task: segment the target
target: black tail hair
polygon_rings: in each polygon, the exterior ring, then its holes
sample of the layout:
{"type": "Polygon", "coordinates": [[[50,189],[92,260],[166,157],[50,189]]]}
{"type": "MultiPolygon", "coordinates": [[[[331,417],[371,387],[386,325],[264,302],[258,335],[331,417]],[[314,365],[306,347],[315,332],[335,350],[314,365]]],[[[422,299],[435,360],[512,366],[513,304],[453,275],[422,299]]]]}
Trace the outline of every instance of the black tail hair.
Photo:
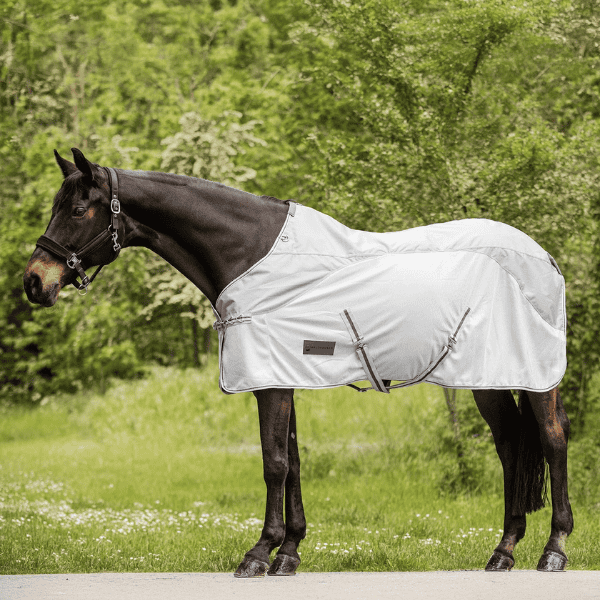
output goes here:
{"type": "Polygon", "coordinates": [[[514,485],[513,516],[521,516],[538,510],[544,507],[547,501],[547,487],[546,464],[541,443],[539,426],[532,409],[527,392],[520,390],[519,395],[519,406],[521,430],[514,485]]]}

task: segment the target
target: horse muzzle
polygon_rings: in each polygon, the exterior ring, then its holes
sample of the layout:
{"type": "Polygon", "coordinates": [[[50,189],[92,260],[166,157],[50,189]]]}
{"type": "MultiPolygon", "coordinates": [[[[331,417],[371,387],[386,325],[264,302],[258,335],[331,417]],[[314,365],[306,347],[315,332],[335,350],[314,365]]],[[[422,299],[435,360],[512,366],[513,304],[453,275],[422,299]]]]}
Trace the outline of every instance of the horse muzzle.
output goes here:
{"type": "Polygon", "coordinates": [[[64,265],[58,262],[42,249],[38,248],[32,256],[26,268],[23,278],[24,289],[30,302],[46,307],[50,307],[54,305],[58,298],[60,291],[65,284],[70,270],[64,265]]]}

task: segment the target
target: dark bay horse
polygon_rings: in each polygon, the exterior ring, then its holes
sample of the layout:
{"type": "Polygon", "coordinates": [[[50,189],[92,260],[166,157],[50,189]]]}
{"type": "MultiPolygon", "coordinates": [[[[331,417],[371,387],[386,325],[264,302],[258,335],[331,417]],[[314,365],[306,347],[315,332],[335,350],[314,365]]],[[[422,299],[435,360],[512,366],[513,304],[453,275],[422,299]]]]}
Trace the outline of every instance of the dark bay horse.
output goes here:
{"type": "MultiPolygon", "coordinates": [[[[73,148],[74,164],[55,154],[65,180],[55,198],[50,222],[24,272],[24,287],[30,301],[45,306],[53,306],[63,285],[73,284],[84,291],[91,280],[84,269],[113,262],[122,247],[143,246],[160,255],[193,282],[214,305],[222,289],[268,253],[286,220],[289,205],[272,198],[254,196],[217,183],[169,174],[108,169],[89,162],[79,150],[73,148]]],[[[549,468],[552,505],[551,533],[538,565],[539,571],[562,571],[566,566],[565,542],[574,525],[567,490],[567,444],[570,425],[557,388],[544,392],[519,391],[518,407],[509,390],[472,390],[477,406],[491,429],[504,474],[505,515],[503,536],[488,562],[486,570],[509,570],[514,566],[513,550],[526,531],[526,514],[543,507],[546,461],[549,468]]],[[[256,392],[267,496],[264,526],[259,541],[246,554],[234,575],[241,577],[294,574],[300,562],[297,547],[307,532],[300,486],[300,465],[292,389],[268,389],[256,392]],[[279,547],[272,564],[269,554],[279,547]]]]}

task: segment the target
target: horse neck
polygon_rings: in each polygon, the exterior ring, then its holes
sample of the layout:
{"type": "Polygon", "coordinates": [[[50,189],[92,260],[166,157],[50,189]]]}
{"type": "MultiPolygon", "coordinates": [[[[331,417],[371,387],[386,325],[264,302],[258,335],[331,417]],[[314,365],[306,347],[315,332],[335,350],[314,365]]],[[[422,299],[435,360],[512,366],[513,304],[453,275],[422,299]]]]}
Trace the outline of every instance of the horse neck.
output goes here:
{"type": "Polygon", "coordinates": [[[124,246],[144,246],[161,256],[193,282],[208,298],[214,306],[219,293],[232,281],[268,253],[284,223],[288,208],[286,204],[274,199],[256,196],[219,184],[203,180],[161,173],[118,171],[123,212],[127,220],[124,246]]]}

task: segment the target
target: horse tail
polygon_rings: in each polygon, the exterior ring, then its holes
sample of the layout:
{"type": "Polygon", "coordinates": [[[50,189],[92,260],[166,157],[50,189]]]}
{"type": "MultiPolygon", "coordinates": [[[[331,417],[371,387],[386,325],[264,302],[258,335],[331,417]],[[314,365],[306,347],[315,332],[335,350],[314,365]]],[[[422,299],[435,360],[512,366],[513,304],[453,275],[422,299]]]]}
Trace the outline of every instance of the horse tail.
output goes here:
{"type": "Polygon", "coordinates": [[[536,511],[544,507],[547,500],[547,489],[546,464],[541,443],[539,426],[532,409],[530,400],[527,392],[519,390],[519,408],[521,429],[515,476],[513,506],[513,516],[521,516],[536,511]]]}

